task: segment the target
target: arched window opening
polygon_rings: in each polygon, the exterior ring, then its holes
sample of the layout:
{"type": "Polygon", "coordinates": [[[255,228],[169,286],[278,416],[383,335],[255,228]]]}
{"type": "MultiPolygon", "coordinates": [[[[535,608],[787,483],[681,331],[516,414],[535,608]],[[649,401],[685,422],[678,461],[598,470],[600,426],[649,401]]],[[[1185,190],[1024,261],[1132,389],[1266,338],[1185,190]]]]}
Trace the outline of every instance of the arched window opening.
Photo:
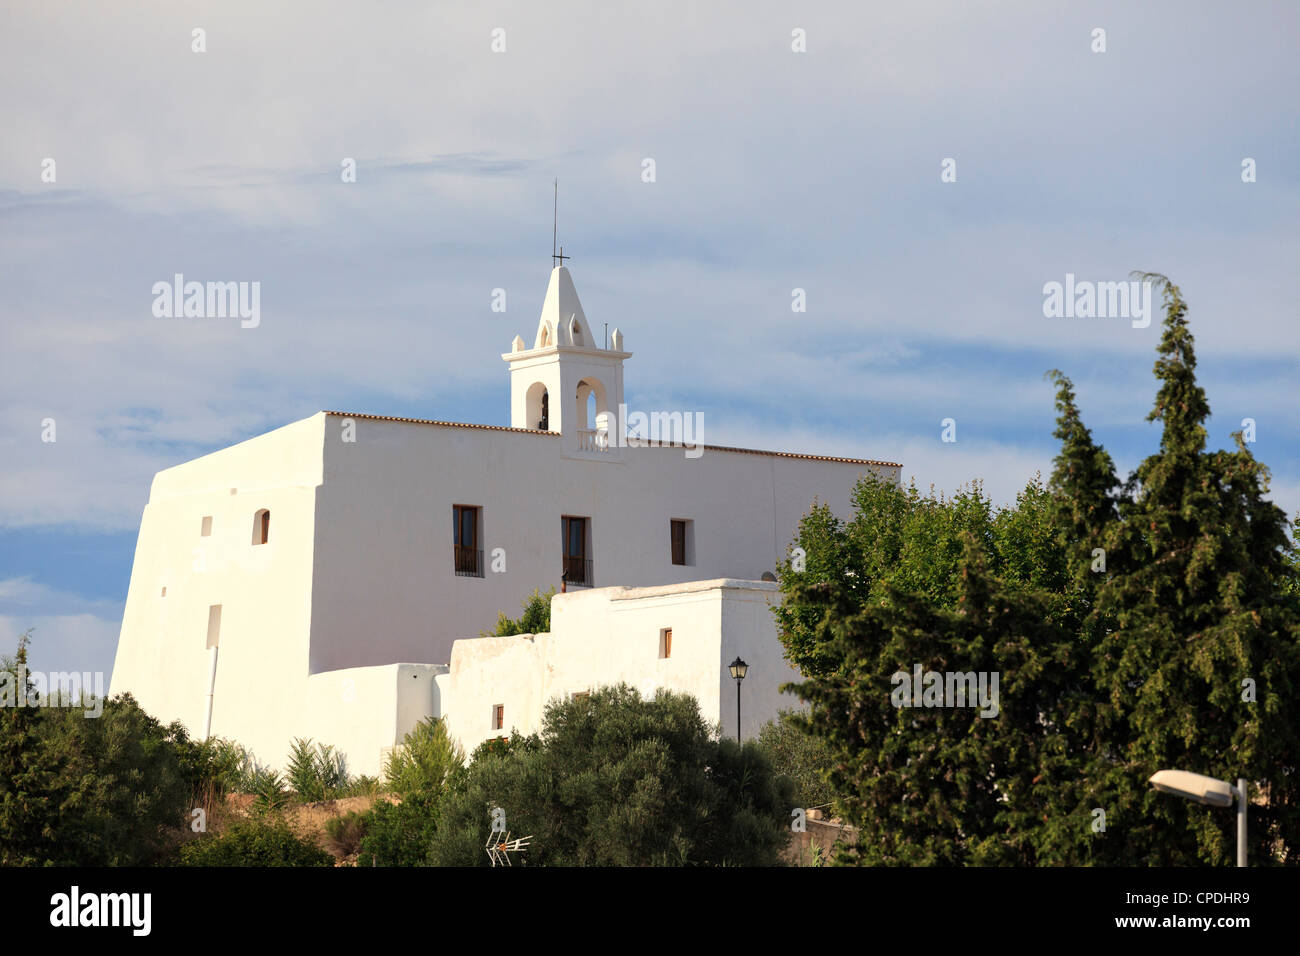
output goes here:
{"type": "Polygon", "coordinates": [[[268,543],[269,539],[270,513],[268,509],[261,509],[254,516],[252,545],[259,545],[268,543]]]}
{"type": "Polygon", "coordinates": [[[576,426],[579,451],[606,451],[609,437],[600,427],[609,428],[608,408],[604,386],[597,378],[589,377],[579,381],[572,407],[573,420],[576,426]]]}
{"type": "Polygon", "coordinates": [[[583,338],[580,324],[575,318],[571,324],[571,332],[572,340],[574,345],[583,345],[583,338]]]}
{"type": "Polygon", "coordinates": [[[530,427],[545,431],[549,429],[549,395],[546,386],[541,382],[534,382],[528,389],[526,395],[526,427],[530,427]]]}

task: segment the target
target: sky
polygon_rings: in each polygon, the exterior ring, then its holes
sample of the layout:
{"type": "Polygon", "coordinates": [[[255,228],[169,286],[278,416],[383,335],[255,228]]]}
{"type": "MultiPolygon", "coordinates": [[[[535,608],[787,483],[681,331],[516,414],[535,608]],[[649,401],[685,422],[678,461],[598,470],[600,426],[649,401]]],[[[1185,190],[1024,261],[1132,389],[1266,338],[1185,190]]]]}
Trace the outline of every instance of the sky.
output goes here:
{"type": "Polygon", "coordinates": [[[1166,274],[1181,286],[1211,408],[1210,447],[1228,447],[1246,417],[1257,423],[1253,453],[1273,470],[1272,498],[1292,516],[1300,511],[1300,333],[1291,283],[1300,254],[1300,64],[1294,54],[1300,9],[1289,3],[848,2],[452,3],[139,2],[123,5],[5,0],[0,22],[0,654],[33,627],[33,668],[111,671],[142,510],[155,472],[326,409],[508,425],[507,352],[516,333],[532,341],[551,266],[553,180],[559,179],[558,233],[591,327],[624,332],[628,407],[702,412],[706,443],[901,461],[904,479],[949,493],[974,480],[1005,504],[1055,456],[1052,367],[1072,377],[1085,423],[1126,476],[1158,443],[1152,370],[1162,313],[1142,329],[1126,318],[1046,317],[1046,283],[1124,281],[1134,269],[1166,274]],[[260,319],[155,317],[153,285],[185,280],[260,283],[260,319]]]}

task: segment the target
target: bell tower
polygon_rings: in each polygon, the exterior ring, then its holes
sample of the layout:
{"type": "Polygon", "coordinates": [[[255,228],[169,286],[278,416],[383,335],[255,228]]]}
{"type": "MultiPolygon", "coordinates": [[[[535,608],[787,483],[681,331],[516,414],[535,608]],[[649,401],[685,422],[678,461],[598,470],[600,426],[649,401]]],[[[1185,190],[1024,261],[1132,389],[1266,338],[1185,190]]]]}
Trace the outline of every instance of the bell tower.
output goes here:
{"type": "Polygon", "coordinates": [[[614,328],[608,344],[593,335],[578,297],[569,269],[561,265],[553,267],[532,347],[516,335],[510,352],[502,355],[510,369],[511,427],[560,432],[565,456],[610,460],[622,460],[622,436],[615,437],[618,410],[623,401],[623,361],[632,354],[624,351],[622,333],[614,328]]]}

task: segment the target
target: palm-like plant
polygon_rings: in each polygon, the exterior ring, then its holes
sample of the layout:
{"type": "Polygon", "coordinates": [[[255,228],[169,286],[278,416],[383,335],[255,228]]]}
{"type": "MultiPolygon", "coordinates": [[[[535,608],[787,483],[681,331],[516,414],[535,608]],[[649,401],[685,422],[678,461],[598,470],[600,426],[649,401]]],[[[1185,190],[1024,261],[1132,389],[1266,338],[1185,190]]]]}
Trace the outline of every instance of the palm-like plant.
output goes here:
{"type": "Polygon", "coordinates": [[[332,798],[348,784],[343,755],[330,745],[320,744],[314,745],[310,739],[297,738],[292,742],[289,762],[286,771],[287,784],[302,799],[308,801],[320,801],[332,798]]]}
{"type": "Polygon", "coordinates": [[[254,794],[252,809],[254,813],[261,814],[281,810],[289,803],[289,793],[285,791],[284,782],[279,773],[261,767],[257,767],[252,770],[249,781],[249,791],[254,794]]]}

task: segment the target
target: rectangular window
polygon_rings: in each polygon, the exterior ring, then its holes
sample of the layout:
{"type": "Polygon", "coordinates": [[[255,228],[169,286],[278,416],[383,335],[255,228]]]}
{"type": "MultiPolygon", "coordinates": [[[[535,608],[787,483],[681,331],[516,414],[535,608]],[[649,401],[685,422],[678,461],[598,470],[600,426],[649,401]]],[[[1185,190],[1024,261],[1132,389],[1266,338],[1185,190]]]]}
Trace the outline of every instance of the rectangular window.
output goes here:
{"type": "Polygon", "coordinates": [[[589,537],[590,527],[588,517],[563,516],[562,521],[563,549],[563,574],[565,582],[571,586],[592,586],[592,564],[589,552],[589,537]]]}
{"type": "Polygon", "coordinates": [[[220,627],[221,623],[222,605],[212,605],[209,609],[209,614],[206,645],[207,649],[219,647],[220,627]]]}
{"type": "Polygon", "coordinates": [[[672,628],[666,628],[661,630],[660,635],[660,653],[659,655],[661,659],[666,659],[671,657],[672,643],[672,628]]]}
{"type": "Polygon", "coordinates": [[[492,725],[492,730],[500,730],[504,729],[504,704],[498,704],[493,706],[492,725]]]}
{"type": "Polygon", "coordinates": [[[691,566],[695,564],[694,522],[690,519],[670,519],[670,535],[671,561],[673,565],[691,566]]]}
{"type": "Polygon", "coordinates": [[[481,508],[477,506],[453,505],[454,562],[455,574],[461,576],[484,577],[482,549],[479,544],[480,534],[481,508]]]}
{"type": "Polygon", "coordinates": [[[210,536],[212,528],[212,516],[203,516],[201,523],[201,536],[210,536]]]}

